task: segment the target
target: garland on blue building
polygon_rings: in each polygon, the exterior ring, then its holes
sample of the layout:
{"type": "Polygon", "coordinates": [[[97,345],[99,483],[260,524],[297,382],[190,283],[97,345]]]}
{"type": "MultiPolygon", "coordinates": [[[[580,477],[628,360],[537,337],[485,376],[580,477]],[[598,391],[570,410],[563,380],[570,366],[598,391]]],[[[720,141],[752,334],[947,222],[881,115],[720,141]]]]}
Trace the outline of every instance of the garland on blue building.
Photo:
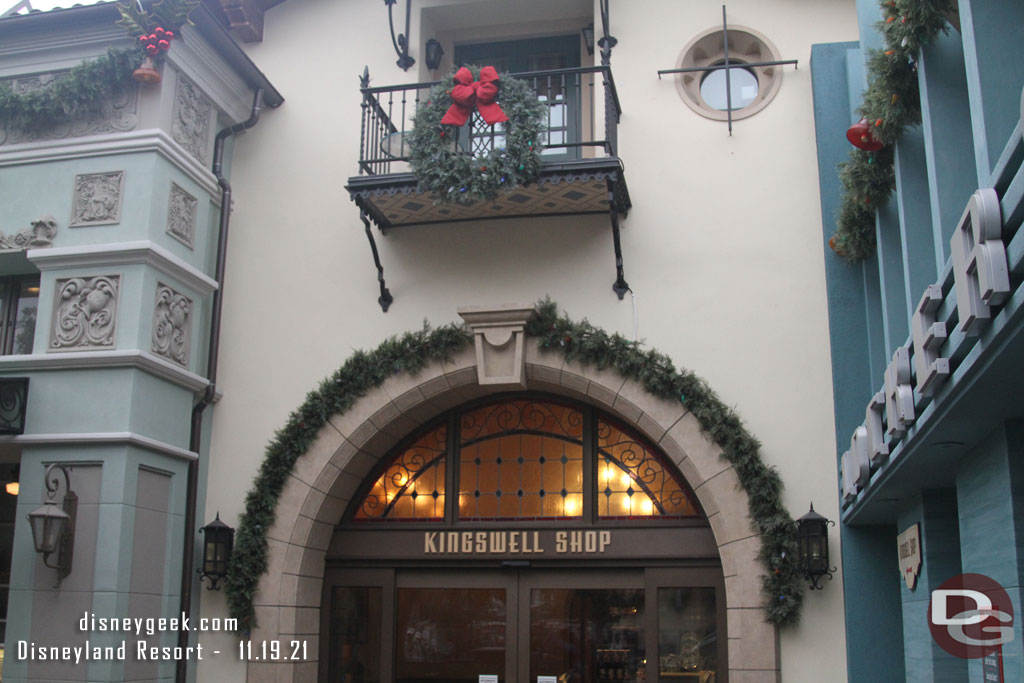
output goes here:
{"type": "Polygon", "coordinates": [[[879,152],[852,149],[848,160],[838,166],[843,193],[837,215],[837,229],[829,242],[836,254],[850,262],[862,261],[874,254],[876,245],[875,226],[876,211],[887,203],[894,186],[893,146],[899,141],[906,127],[921,124],[921,114],[917,63],[921,48],[928,45],[940,32],[948,29],[947,16],[956,11],[956,0],[880,0],[884,20],[875,25],[883,36],[885,48],[868,52],[868,83],[859,112],[867,121],[875,138],[885,145],[879,152]]]}
{"type": "MultiPolygon", "coordinates": [[[[539,315],[527,325],[526,332],[541,348],[561,354],[568,360],[602,369],[609,368],[642,385],[650,394],[669,401],[681,401],[698,420],[704,433],[723,449],[723,457],[732,465],[749,500],[750,517],[761,536],[760,560],[766,569],[762,585],[763,605],[766,621],[779,625],[794,624],[799,618],[805,587],[797,562],[796,524],[782,503],[782,482],[776,470],[762,462],[759,442],[747,432],[736,412],[724,404],[706,382],[689,371],[676,369],[668,356],[596,327],[585,320],[578,322],[559,314],[556,304],[548,299],[539,304],[539,315]]],[[[372,351],[357,351],[343,366],[311,393],[269,444],[240,519],[227,580],[227,596],[230,615],[238,620],[240,631],[249,631],[256,625],[253,598],[268,564],[267,532],[274,523],[277,501],[296,462],[311,446],[330,416],[350,410],[360,398],[394,374],[418,372],[432,362],[444,362],[473,343],[463,326],[452,324],[436,329],[425,329],[389,339],[372,351]]]]}

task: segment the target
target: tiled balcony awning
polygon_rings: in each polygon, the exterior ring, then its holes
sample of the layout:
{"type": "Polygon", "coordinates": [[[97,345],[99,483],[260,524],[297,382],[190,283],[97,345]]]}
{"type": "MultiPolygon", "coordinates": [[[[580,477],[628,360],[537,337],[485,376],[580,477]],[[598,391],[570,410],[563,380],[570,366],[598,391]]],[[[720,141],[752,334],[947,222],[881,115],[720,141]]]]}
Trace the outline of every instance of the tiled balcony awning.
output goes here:
{"type": "Polygon", "coordinates": [[[614,199],[617,214],[625,215],[631,206],[621,164],[615,156],[562,162],[545,163],[538,181],[528,186],[517,187],[493,201],[465,205],[438,202],[429,194],[418,190],[416,176],[411,173],[359,176],[350,178],[346,188],[357,205],[380,228],[503,218],[606,214],[610,211],[610,199],[614,199]]]}

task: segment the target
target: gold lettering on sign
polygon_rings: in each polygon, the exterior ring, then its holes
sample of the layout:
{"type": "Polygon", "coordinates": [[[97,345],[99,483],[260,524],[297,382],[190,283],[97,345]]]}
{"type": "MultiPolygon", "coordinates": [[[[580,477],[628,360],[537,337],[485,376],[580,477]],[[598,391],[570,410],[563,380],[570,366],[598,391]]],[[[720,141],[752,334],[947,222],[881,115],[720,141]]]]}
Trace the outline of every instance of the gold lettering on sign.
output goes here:
{"type": "MultiPolygon", "coordinates": [[[[496,531],[434,532],[426,531],[423,538],[423,550],[426,554],[544,554],[546,549],[541,545],[541,531],[496,531]]],[[[589,530],[587,531],[557,531],[554,535],[554,552],[561,554],[572,553],[599,554],[605,552],[612,541],[611,530],[589,530]]]]}

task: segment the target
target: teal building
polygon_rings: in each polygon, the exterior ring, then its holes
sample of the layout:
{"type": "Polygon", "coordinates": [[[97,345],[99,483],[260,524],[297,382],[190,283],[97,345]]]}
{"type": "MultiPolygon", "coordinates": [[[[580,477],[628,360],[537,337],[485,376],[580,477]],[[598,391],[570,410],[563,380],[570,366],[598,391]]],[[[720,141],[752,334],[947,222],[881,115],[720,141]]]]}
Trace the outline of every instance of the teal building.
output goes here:
{"type": "MultiPolygon", "coordinates": [[[[891,39],[902,23],[920,21],[922,8],[932,13],[944,3],[877,2],[858,2],[860,42],[815,45],[812,64],[832,353],[849,672],[850,681],[1024,681],[1020,619],[1024,498],[1021,382],[1024,377],[1024,231],[1024,144],[1022,138],[1024,67],[1024,7],[1018,2],[963,0],[951,3],[917,51],[891,39]],[[873,245],[855,260],[835,238],[836,216],[865,197],[841,186],[836,164],[850,161],[846,130],[854,130],[854,140],[867,144],[886,122],[869,114],[864,128],[850,129],[859,119],[866,86],[896,60],[908,60],[913,96],[920,98],[920,122],[910,121],[896,142],[876,152],[853,152],[881,166],[892,151],[894,190],[886,203],[872,207],[864,238],[873,245]],[[996,582],[1005,592],[978,590],[983,595],[950,602],[947,618],[963,610],[992,608],[1008,613],[975,626],[936,623],[935,609],[945,598],[936,589],[978,588],[977,577],[956,583],[961,574],[981,574],[996,582]],[[1007,642],[966,652],[965,641],[995,642],[1007,642]],[[1012,625],[1012,639],[1000,629],[1012,625]],[[945,637],[960,630],[961,639],[945,637]]],[[[899,94],[885,92],[883,105],[900,106],[899,94]]]]}

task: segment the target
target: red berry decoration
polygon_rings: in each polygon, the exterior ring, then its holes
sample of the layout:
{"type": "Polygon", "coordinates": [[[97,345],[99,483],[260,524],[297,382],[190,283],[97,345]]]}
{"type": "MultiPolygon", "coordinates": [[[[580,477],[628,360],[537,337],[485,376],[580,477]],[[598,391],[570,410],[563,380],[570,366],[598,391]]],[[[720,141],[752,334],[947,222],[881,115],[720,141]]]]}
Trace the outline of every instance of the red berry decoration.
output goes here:
{"type": "Polygon", "coordinates": [[[146,45],[146,52],[151,56],[155,56],[159,52],[159,48],[154,45],[146,45]]]}
{"type": "Polygon", "coordinates": [[[158,48],[163,51],[167,51],[169,49],[169,45],[170,43],[166,40],[160,40],[158,43],[158,48]]]}
{"type": "Polygon", "coordinates": [[[875,122],[875,127],[881,127],[883,122],[883,120],[882,118],[878,118],[875,122]]]}
{"type": "Polygon", "coordinates": [[[154,32],[154,34],[157,38],[159,41],[159,39],[163,39],[165,35],[165,30],[161,27],[157,27],[154,32]]]}
{"type": "Polygon", "coordinates": [[[139,36],[139,41],[144,47],[148,42],[148,36],[142,35],[143,36],[139,36]]]}
{"type": "Polygon", "coordinates": [[[166,31],[165,36],[166,40],[170,41],[174,39],[175,35],[172,31],[166,31]]]}

